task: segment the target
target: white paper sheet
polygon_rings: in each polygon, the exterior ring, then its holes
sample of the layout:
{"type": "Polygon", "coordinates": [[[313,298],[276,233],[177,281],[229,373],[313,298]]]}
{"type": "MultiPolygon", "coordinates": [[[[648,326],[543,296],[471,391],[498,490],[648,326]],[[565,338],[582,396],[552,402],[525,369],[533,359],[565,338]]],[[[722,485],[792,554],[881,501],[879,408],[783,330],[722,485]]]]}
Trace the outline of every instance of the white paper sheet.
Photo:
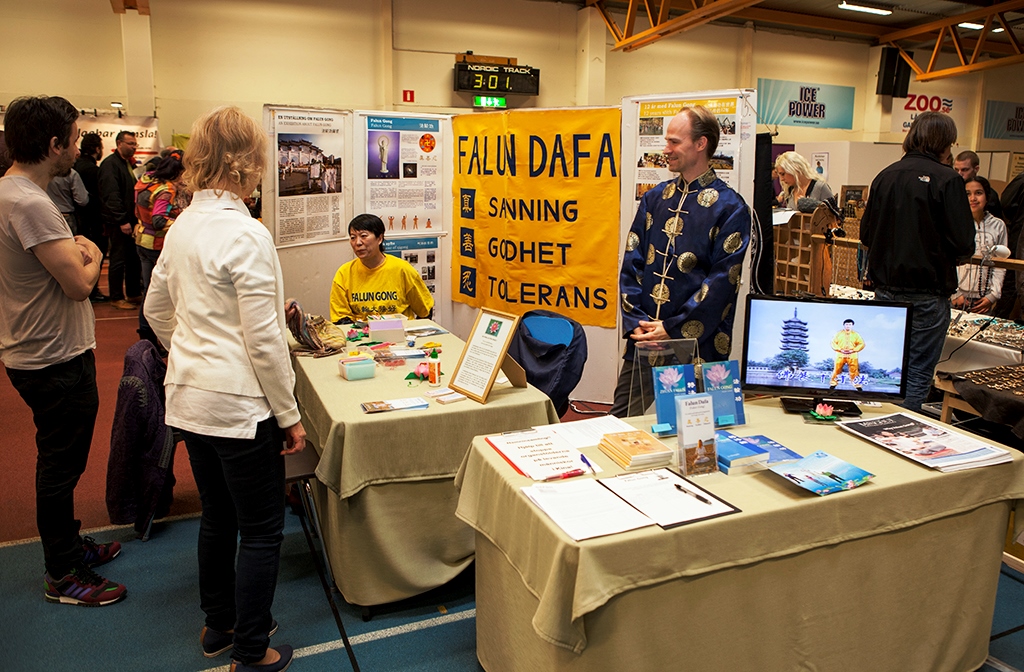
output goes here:
{"type": "Polygon", "coordinates": [[[593,479],[580,479],[555,483],[541,483],[522,488],[523,493],[540,508],[571,537],[577,541],[626,531],[654,524],[652,520],[635,509],[593,479]]]}

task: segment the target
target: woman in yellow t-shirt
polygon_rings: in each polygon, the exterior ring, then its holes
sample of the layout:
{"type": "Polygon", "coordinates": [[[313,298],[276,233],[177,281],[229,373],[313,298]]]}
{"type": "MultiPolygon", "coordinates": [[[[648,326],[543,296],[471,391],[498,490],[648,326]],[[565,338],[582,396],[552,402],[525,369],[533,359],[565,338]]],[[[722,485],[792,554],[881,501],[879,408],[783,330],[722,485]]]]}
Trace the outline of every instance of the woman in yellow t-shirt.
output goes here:
{"type": "Polygon", "coordinates": [[[380,218],[371,214],[360,214],[349,223],[350,244],[357,258],[341,266],[333,279],[330,301],[330,318],[335,324],[346,318],[353,320],[364,320],[373,315],[400,313],[412,319],[429,317],[434,304],[433,298],[419,274],[408,262],[384,252],[384,224],[380,218]]]}

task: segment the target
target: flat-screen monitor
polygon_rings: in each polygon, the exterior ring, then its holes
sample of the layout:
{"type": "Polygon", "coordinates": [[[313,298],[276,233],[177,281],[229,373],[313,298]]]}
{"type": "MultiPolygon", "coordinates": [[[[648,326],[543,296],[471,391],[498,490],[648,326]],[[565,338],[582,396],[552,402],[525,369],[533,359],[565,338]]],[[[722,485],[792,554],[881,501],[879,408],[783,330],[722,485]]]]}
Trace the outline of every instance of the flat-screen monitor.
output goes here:
{"type": "MultiPolygon", "coordinates": [[[[908,364],[912,309],[910,304],[879,301],[748,295],[744,327],[744,346],[741,364],[741,383],[744,391],[782,395],[794,395],[795,399],[782,399],[787,411],[811,410],[821,399],[900,402],[906,397],[907,381],[904,373],[908,364]]],[[[833,404],[843,415],[860,415],[855,403],[833,404]]]]}

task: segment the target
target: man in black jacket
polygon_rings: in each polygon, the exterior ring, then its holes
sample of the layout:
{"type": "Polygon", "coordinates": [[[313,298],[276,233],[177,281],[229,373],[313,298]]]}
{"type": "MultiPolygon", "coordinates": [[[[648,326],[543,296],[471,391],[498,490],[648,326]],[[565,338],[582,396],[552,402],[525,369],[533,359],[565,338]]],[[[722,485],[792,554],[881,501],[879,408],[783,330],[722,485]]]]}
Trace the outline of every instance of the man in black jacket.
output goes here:
{"type": "Polygon", "coordinates": [[[134,189],[136,180],[133,170],[133,158],[137,145],[136,135],[130,131],[120,131],[116,137],[116,150],[99,164],[98,183],[105,230],[110,240],[110,263],[108,271],[108,280],[111,303],[114,307],[127,310],[136,309],[141,302],[141,262],[136,252],[133,231],[136,222],[134,189]]]}
{"type": "Polygon", "coordinates": [[[872,183],[860,230],[861,241],[867,248],[867,278],[874,284],[877,299],[912,303],[914,307],[908,367],[903,373],[908,381],[905,408],[917,411],[926,400],[950,320],[950,297],[957,287],[956,262],[974,254],[974,225],[963,179],[948,167],[951,148],[957,137],[956,125],[948,115],[926,111],[917,117],[903,142],[904,158],[881,171],[872,183]]]}
{"type": "MultiPolygon", "coordinates": [[[[74,165],[74,170],[78,172],[89,195],[89,202],[76,210],[82,234],[98,246],[105,259],[108,245],[107,237],[104,235],[98,183],[99,172],[98,163],[102,156],[102,138],[96,133],[87,133],[82,135],[80,146],[80,155],[74,165]]],[[[99,291],[98,282],[89,298],[93,302],[102,302],[109,299],[99,291]]]]}

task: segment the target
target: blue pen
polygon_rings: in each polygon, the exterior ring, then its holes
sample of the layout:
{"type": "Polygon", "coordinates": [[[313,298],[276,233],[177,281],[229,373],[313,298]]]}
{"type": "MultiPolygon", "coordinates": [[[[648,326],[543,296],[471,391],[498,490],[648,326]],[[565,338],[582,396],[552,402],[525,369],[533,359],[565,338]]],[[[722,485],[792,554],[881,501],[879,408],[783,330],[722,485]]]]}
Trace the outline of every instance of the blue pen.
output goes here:
{"type": "Polygon", "coordinates": [[[596,474],[596,471],[585,455],[581,453],[581,459],[583,463],[591,472],[596,474]]]}

